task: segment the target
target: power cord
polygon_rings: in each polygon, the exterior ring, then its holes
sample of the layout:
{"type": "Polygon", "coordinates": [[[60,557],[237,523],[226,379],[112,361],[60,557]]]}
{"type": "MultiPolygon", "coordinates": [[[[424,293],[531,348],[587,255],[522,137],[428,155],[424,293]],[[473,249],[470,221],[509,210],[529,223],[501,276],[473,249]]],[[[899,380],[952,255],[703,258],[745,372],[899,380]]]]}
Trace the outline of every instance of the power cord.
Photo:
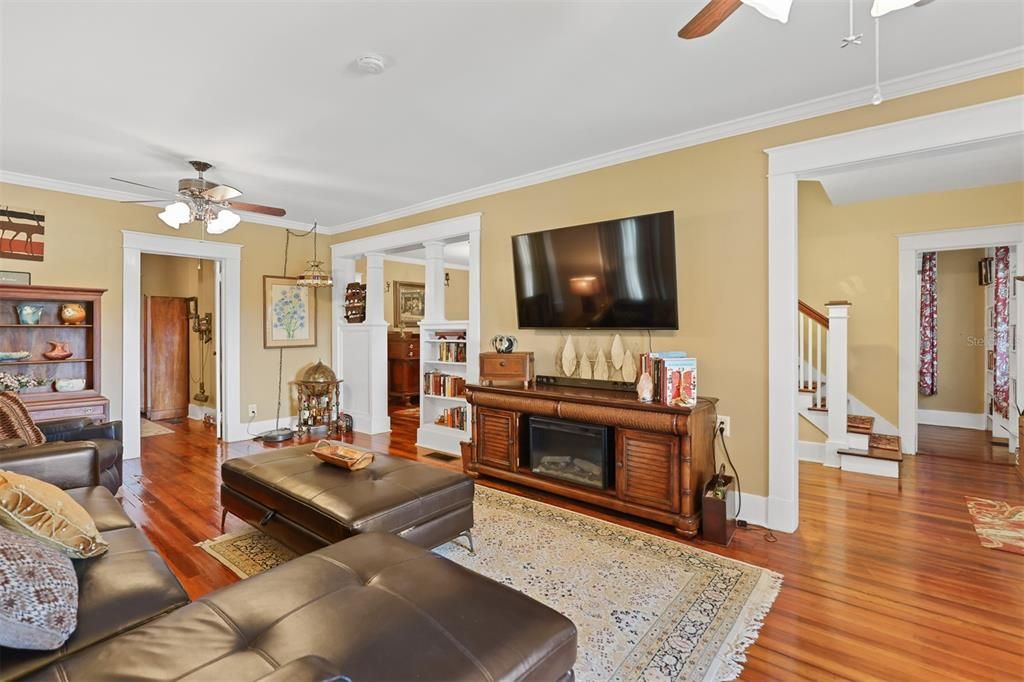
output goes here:
{"type": "Polygon", "coordinates": [[[737,501],[736,522],[737,528],[757,528],[765,531],[764,536],[765,541],[771,543],[777,542],[778,538],[773,534],[772,530],[765,527],[754,524],[750,524],[745,520],[740,518],[742,506],[742,495],[740,477],[737,470],[732,461],[725,438],[725,426],[718,421],[717,410],[715,414],[716,431],[715,440],[720,440],[728,464],[734,475],[737,491],[737,501]]]}

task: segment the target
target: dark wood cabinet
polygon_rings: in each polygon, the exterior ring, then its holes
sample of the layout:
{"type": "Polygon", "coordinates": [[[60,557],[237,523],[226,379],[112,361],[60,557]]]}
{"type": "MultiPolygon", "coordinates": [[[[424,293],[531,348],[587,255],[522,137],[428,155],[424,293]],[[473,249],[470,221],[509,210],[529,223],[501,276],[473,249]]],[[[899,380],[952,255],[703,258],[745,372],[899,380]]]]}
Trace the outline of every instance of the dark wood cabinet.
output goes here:
{"type": "Polygon", "coordinates": [[[659,403],[640,403],[633,392],[548,385],[508,387],[468,385],[465,397],[473,409],[473,439],[463,450],[463,468],[469,476],[486,475],[673,526],[684,537],[694,537],[700,530],[702,487],[714,472],[713,442],[716,399],[702,397],[694,408],[678,408],[659,403]],[[613,444],[614,482],[601,490],[534,473],[529,466],[529,438],[523,435],[532,417],[546,417],[609,427],[614,431],[613,444]]]}
{"type": "Polygon", "coordinates": [[[680,510],[679,481],[679,438],[672,435],[627,429],[617,429],[616,434],[616,492],[620,499],[676,513],[680,510]]]}
{"type": "Polygon", "coordinates": [[[513,411],[482,408],[476,412],[474,423],[474,441],[478,446],[475,451],[478,464],[497,467],[510,471],[515,470],[517,461],[518,441],[518,415],[513,411]]]}
{"type": "Polygon", "coordinates": [[[403,401],[407,404],[420,393],[420,342],[419,335],[403,335],[397,332],[391,332],[388,338],[388,390],[389,398],[403,401]]]}
{"type": "Polygon", "coordinates": [[[109,400],[101,394],[101,298],[106,290],[86,288],[8,285],[0,285],[0,351],[26,351],[32,353],[27,359],[0,361],[0,371],[16,375],[26,375],[46,380],[45,384],[19,394],[35,422],[71,417],[87,417],[98,422],[109,419],[109,400]],[[36,324],[24,324],[19,317],[18,304],[28,304],[41,308],[36,324]],[[53,349],[52,341],[63,343],[73,354],[63,359],[49,359],[42,354],[53,349]],[[61,392],[56,390],[56,381],[69,379],[85,380],[82,390],[61,392]],[[77,304],[85,313],[85,318],[77,321],[72,318],[65,319],[62,313],[65,304],[77,304]]]}
{"type": "Polygon", "coordinates": [[[524,387],[528,387],[534,381],[534,354],[530,352],[521,352],[499,353],[484,352],[480,354],[480,383],[487,385],[492,385],[496,382],[519,382],[524,387]]]}

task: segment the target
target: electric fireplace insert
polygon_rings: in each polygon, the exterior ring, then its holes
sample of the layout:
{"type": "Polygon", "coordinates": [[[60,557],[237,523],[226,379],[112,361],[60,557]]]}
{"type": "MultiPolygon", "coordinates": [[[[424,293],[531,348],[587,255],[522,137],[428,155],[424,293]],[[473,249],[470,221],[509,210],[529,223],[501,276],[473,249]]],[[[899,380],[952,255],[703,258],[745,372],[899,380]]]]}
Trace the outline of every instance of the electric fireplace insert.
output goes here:
{"type": "Polygon", "coordinates": [[[530,468],[533,473],[596,489],[606,489],[612,486],[612,463],[611,428],[551,418],[530,416],[529,424],[530,468]]]}

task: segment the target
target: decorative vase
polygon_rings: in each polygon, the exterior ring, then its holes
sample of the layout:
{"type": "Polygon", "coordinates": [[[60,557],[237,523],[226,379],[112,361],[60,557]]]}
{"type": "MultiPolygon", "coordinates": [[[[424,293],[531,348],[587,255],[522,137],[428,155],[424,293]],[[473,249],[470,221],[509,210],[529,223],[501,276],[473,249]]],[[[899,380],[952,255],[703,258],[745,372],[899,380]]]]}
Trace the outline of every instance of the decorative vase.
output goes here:
{"type": "Polygon", "coordinates": [[[645,371],[640,377],[637,383],[637,391],[639,400],[643,402],[652,402],[654,389],[653,380],[650,374],[645,371]]]}
{"type": "Polygon", "coordinates": [[[52,348],[48,351],[41,353],[43,357],[49,360],[63,360],[71,357],[73,353],[68,347],[68,343],[59,341],[48,341],[52,348]]]}
{"type": "Polygon", "coordinates": [[[17,305],[16,307],[20,324],[27,325],[35,325],[39,324],[43,309],[41,305],[37,304],[22,303],[17,305]]]}
{"type": "Polygon", "coordinates": [[[491,340],[491,344],[496,353],[510,353],[515,350],[517,343],[516,337],[509,335],[496,335],[491,340]]]}
{"type": "Polygon", "coordinates": [[[63,324],[70,325],[78,325],[83,323],[86,318],[86,310],[80,303],[63,303],[60,308],[60,318],[63,324]]]}
{"type": "Polygon", "coordinates": [[[72,392],[84,390],[86,382],[85,379],[80,378],[78,379],[59,379],[54,382],[55,389],[59,392],[72,392]]]}

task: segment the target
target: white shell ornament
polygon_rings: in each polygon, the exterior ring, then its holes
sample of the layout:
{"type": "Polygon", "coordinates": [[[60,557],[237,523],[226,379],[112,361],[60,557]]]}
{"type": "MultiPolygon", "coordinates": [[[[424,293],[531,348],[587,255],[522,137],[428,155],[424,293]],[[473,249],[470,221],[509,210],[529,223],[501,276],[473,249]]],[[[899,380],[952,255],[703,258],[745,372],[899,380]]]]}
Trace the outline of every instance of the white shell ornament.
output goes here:
{"type": "Polygon", "coordinates": [[[611,361],[614,368],[622,370],[625,352],[623,343],[620,335],[616,334],[613,339],[611,347],[611,361]]]}
{"type": "Polygon", "coordinates": [[[600,349],[595,364],[593,375],[595,379],[602,380],[609,380],[609,368],[603,349],[600,349]]]}
{"type": "Polygon", "coordinates": [[[637,369],[634,358],[632,353],[627,351],[624,356],[621,370],[623,380],[630,383],[636,381],[637,377],[636,371],[637,369]]]}
{"type": "Polygon", "coordinates": [[[572,376],[576,368],[578,358],[573,340],[571,335],[569,335],[563,348],[561,359],[561,368],[566,376],[572,376]]]}
{"type": "Polygon", "coordinates": [[[593,378],[593,373],[591,361],[584,355],[580,360],[579,367],[579,374],[580,378],[587,379],[593,378]]]}

